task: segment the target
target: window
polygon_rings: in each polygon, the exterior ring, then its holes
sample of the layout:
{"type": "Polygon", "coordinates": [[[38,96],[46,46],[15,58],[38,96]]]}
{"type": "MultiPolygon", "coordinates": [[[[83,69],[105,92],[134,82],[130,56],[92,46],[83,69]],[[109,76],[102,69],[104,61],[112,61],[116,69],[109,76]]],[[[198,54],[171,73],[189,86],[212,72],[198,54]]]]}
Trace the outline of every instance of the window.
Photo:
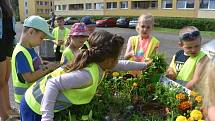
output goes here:
{"type": "Polygon", "coordinates": [[[117,8],[117,2],[107,2],[107,9],[112,9],[117,8]]]}
{"type": "Polygon", "coordinates": [[[162,8],[172,8],[172,0],[162,0],[162,8]]]}
{"type": "Polygon", "coordinates": [[[39,5],[43,5],[43,0],[42,2],[41,0],[39,5]]]}
{"type": "Polygon", "coordinates": [[[49,9],[45,9],[45,13],[49,13],[49,9]]]}
{"type": "Polygon", "coordinates": [[[128,7],[128,1],[123,1],[121,2],[120,3],[120,8],[123,9],[127,9],[128,7]]]}
{"type": "Polygon", "coordinates": [[[200,8],[203,9],[215,9],[215,0],[201,0],[200,3],[200,8]]]}
{"type": "Polygon", "coordinates": [[[55,4],[54,9],[57,10],[57,5],[56,6],[55,4]]]}
{"type": "Polygon", "coordinates": [[[47,5],[45,6],[49,5],[49,2],[44,2],[44,5],[47,5]]]}
{"type": "Polygon", "coordinates": [[[194,8],[194,0],[177,0],[177,8],[181,9],[188,8],[194,8]]]}
{"type": "Polygon", "coordinates": [[[95,7],[96,10],[100,10],[104,8],[104,4],[102,3],[95,3],[94,7],[95,7]]]}
{"type": "Polygon", "coordinates": [[[28,16],[28,9],[26,9],[25,12],[26,16],[28,16]]]}
{"type": "Polygon", "coordinates": [[[62,10],[66,10],[67,6],[68,5],[62,5],[62,10]]]}
{"type": "Polygon", "coordinates": [[[90,3],[86,3],[85,6],[86,4],[86,9],[89,10],[93,9],[92,8],[92,4],[90,3]]]}
{"type": "Polygon", "coordinates": [[[25,7],[28,7],[28,3],[26,1],[25,3],[25,7]]]}
{"type": "Polygon", "coordinates": [[[83,10],[84,9],[84,5],[82,4],[69,4],[69,10],[83,10]]]}
{"type": "Polygon", "coordinates": [[[57,10],[62,10],[61,5],[58,5],[57,9],[58,8],[57,10]]]}
{"type": "Polygon", "coordinates": [[[155,1],[133,1],[132,4],[132,9],[144,9],[157,8],[158,7],[158,3],[157,0],[155,1]]]}

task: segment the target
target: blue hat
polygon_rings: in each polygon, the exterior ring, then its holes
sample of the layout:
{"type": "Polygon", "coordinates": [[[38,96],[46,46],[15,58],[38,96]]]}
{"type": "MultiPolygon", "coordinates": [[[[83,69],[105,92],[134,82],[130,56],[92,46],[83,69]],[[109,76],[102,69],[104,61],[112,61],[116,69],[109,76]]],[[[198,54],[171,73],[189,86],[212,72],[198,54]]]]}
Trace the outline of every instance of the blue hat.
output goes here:
{"type": "Polygon", "coordinates": [[[93,22],[91,20],[90,16],[84,16],[86,17],[82,17],[80,21],[81,22],[85,23],[86,26],[95,26],[97,25],[93,22]]]}
{"type": "Polygon", "coordinates": [[[25,27],[29,27],[34,28],[43,32],[44,32],[49,39],[54,39],[54,38],[50,32],[49,33],[49,28],[48,24],[45,20],[45,19],[39,16],[32,15],[34,16],[29,16],[29,17],[25,19],[23,26],[25,27]]]}

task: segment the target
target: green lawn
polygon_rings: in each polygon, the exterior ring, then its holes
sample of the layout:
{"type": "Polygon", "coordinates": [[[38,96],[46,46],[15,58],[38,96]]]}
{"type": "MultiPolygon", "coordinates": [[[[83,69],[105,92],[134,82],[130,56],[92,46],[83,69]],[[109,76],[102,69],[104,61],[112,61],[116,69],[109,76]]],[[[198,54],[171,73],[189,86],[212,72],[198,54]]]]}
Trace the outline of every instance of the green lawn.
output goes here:
{"type": "MultiPolygon", "coordinates": [[[[163,28],[155,27],[155,32],[167,33],[171,33],[178,34],[179,30],[180,29],[175,29],[163,28]]],[[[201,35],[204,37],[215,37],[215,32],[209,31],[201,31],[201,35]]]]}

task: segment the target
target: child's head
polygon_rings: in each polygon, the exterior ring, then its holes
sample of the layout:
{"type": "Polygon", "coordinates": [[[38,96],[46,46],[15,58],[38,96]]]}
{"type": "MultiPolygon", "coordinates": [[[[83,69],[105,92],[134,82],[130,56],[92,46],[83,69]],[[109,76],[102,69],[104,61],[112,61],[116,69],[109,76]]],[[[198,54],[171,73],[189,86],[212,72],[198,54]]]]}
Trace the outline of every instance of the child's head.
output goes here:
{"type": "Polygon", "coordinates": [[[29,47],[34,47],[40,45],[43,40],[46,36],[51,39],[53,39],[53,37],[51,33],[49,32],[49,28],[47,22],[42,18],[38,16],[31,16],[27,18],[26,18],[23,25],[24,27],[22,35],[22,38],[26,38],[28,40],[24,42],[26,42],[31,46],[29,47]]]}
{"type": "Polygon", "coordinates": [[[67,42],[68,43],[72,44],[74,47],[78,48],[82,47],[84,43],[87,39],[89,35],[87,31],[87,28],[85,24],[83,23],[76,23],[72,25],[69,35],[67,42]]]}
{"type": "Polygon", "coordinates": [[[120,54],[122,46],[123,46],[124,40],[125,39],[120,36],[116,35],[113,35],[113,34],[103,30],[102,30],[95,32],[90,35],[89,39],[88,39],[90,47],[89,49],[83,49],[77,56],[74,61],[74,62],[67,66],[67,70],[71,71],[74,70],[83,68],[87,66],[88,64],[93,63],[101,64],[102,62],[103,66],[105,62],[106,66],[105,64],[104,69],[109,69],[113,67],[117,63],[117,59],[120,54]]]}
{"type": "Polygon", "coordinates": [[[150,14],[142,14],[138,19],[138,24],[137,22],[136,30],[138,33],[142,38],[148,38],[151,34],[153,30],[154,26],[154,17],[150,14]]]}
{"type": "Polygon", "coordinates": [[[65,21],[64,22],[64,17],[63,16],[59,16],[56,18],[58,27],[64,27],[65,21]]]}
{"type": "Polygon", "coordinates": [[[91,17],[90,16],[86,16],[84,17],[79,21],[82,22],[85,24],[86,24],[87,28],[87,30],[89,33],[90,34],[94,32],[96,28],[96,24],[95,23],[91,21],[91,17]]]}
{"type": "Polygon", "coordinates": [[[201,44],[201,37],[200,32],[196,27],[192,26],[188,26],[183,28],[182,28],[179,33],[179,38],[180,40],[179,45],[184,51],[187,55],[195,57],[200,52],[201,44]]]}

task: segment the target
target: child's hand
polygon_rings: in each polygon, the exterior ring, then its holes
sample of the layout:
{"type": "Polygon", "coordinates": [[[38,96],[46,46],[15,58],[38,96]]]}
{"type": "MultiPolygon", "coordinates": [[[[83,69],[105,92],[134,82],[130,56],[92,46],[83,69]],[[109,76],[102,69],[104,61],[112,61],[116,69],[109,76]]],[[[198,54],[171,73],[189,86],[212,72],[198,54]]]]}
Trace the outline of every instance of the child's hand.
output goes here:
{"type": "Polygon", "coordinates": [[[62,40],[58,40],[58,44],[56,45],[63,45],[64,43],[64,41],[62,40]]]}
{"type": "Polygon", "coordinates": [[[135,54],[133,50],[132,50],[126,54],[126,58],[129,59],[133,57],[135,58],[135,54]]]}
{"type": "Polygon", "coordinates": [[[51,71],[52,71],[58,68],[59,66],[60,68],[60,64],[58,63],[49,62],[46,66],[50,72],[51,71]]]}
{"type": "Polygon", "coordinates": [[[195,83],[193,81],[189,81],[185,86],[186,88],[191,89],[193,88],[191,87],[193,87],[195,83]]]}
{"type": "Polygon", "coordinates": [[[172,69],[168,69],[166,73],[166,77],[170,78],[168,79],[176,80],[176,75],[174,71],[172,69]]]}
{"type": "Polygon", "coordinates": [[[153,59],[146,59],[145,62],[147,65],[148,68],[152,63],[153,61],[153,59]]]}

